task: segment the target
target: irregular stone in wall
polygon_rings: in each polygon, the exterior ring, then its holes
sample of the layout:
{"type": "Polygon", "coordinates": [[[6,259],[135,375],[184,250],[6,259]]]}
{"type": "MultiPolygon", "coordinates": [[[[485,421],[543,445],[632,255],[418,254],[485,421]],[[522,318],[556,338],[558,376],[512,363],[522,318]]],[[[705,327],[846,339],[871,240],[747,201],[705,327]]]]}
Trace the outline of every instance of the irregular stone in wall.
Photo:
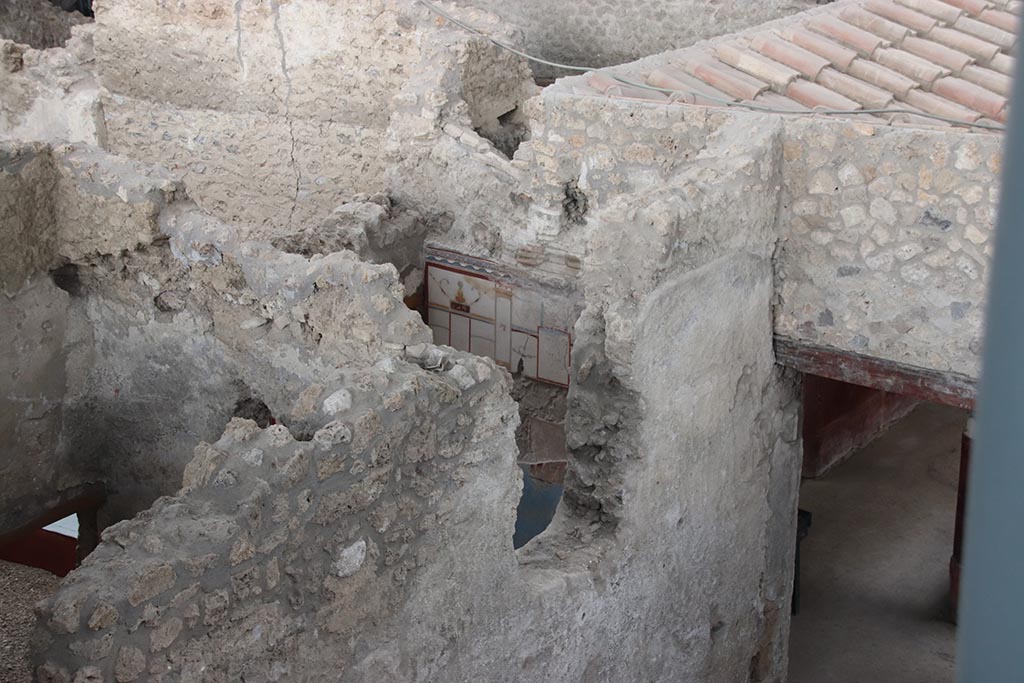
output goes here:
{"type": "Polygon", "coordinates": [[[66,12],[47,0],[17,0],[0,4],[0,37],[41,50],[61,46],[71,36],[71,27],[90,22],[89,18],[78,12],[66,12]]]}
{"type": "Polygon", "coordinates": [[[144,568],[129,590],[128,595],[128,601],[130,605],[137,606],[150,599],[170,589],[176,581],[176,574],[169,564],[163,563],[144,568]]]}

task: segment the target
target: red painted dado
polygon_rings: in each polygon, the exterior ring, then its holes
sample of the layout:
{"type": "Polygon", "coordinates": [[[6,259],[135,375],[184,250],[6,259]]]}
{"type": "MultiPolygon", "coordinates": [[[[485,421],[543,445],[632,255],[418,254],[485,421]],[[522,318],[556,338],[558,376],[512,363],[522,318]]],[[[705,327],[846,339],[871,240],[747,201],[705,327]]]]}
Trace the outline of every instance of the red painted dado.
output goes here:
{"type": "Polygon", "coordinates": [[[812,478],[820,476],[874,439],[882,431],[896,420],[908,413],[918,402],[913,398],[812,375],[804,375],[803,426],[803,476],[812,478]]]}
{"type": "Polygon", "coordinates": [[[65,576],[77,566],[78,540],[74,538],[42,529],[38,529],[20,536],[0,546],[0,560],[34,567],[48,571],[61,577],[65,576]]]}

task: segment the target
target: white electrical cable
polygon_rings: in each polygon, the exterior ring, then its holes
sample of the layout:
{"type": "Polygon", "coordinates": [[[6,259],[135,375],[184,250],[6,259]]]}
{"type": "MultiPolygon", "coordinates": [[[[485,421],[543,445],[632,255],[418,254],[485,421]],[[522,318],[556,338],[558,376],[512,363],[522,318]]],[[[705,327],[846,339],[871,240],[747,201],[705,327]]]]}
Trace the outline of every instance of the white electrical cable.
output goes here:
{"type": "Polygon", "coordinates": [[[728,100],[704,93],[657,87],[627,79],[605,69],[563,64],[542,59],[517,49],[494,38],[482,31],[458,19],[428,0],[415,0],[436,14],[467,31],[484,38],[496,46],[531,61],[548,66],[582,73],[591,72],[602,73],[625,85],[670,95],[681,95],[706,99],[725,106],[775,114],[802,115],[809,113],[815,114],[845,116],[864,114],[906,114],[948,123],[952,125],[999,131],[1006,131],[1004,126],[979,122],[968,122],[953,118],[899,107],[875,109],[841,110],[816,108],[806,112],[780,109],[758,104],[728,100]]]}

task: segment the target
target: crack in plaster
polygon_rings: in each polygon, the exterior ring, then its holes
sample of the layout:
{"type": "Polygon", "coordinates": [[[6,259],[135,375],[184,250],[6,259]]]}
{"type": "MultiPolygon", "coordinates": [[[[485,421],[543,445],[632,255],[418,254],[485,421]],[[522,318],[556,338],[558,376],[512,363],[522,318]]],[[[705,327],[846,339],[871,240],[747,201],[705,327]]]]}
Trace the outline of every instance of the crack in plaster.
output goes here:
{"type": "Polygon", "coordinates": [[[242,80],[246,80],[246,70],[242,54],[242,38],[241,15],[242,4],[243,0],[237,0],[234,4],[236,43],[236,55],[240,68],[240,73],[242,80]]]}
{"type": "Polygon", "coordinates": [[[280,23],[280,4],[275,0],[271,0],[270,5],[273,16],[273,24],[280,48],[281,56],[280,64],[282,73],[286,86],[284,105],[285,110],[284,116],[288,126],[290,141],[290,163],[295,172],[295,187],[293,199],[286,225],[289,229],[292,225],[300,191],[301,173],[295,155],[296,142],[293,122],[290,116],[290,101],[292,93],[292,84],[288,70],[285,42],[280,23]]]}

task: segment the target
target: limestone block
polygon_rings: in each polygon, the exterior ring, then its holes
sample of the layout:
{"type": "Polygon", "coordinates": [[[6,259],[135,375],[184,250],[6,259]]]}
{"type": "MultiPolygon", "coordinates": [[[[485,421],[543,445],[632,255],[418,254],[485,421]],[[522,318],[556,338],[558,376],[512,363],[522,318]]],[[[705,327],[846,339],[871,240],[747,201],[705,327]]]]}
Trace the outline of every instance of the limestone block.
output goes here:
{"type": "Polygon", "coordinates": [[[74,261],[93,255],[115,254],[151,244],[159,234],[158,217],[163,208],[184,190],[181,181],[161,167],[151,166],[83,146],[66,145],[54,149],[58,182],[54,211],[58,232],[58,250],[61,256],[74,261]]]}
{"type": "Polygon", "coordinates": [[[169,564],[163,563],[144,568],[131,587],[128,594],[128,602],[133,606],[137,606],[171,588],[177,579],[173,568],[169,564]]]}

